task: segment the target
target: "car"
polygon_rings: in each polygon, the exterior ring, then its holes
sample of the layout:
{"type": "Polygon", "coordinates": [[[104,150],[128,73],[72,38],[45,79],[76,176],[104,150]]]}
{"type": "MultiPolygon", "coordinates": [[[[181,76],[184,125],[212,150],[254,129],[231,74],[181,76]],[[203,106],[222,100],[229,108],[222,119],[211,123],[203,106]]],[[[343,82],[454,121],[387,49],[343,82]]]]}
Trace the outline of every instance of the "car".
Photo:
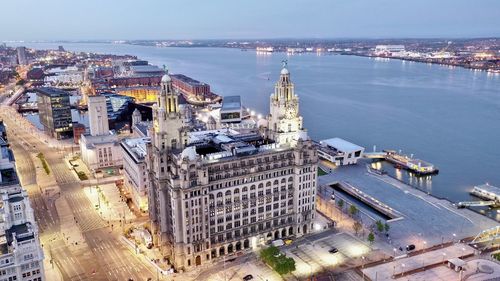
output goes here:
{"type": "Polygon", "coordinates": [[[338,252],[338,249],[334,247],[330,249],[329,252],[329,253],[334,254],[338,252]]]}
{"type": "Polygon", "coordinates": [[[285,245],[289,245],[292,244],[293,240],[291,239],[285,239],[284,241],[285,245]]]}
{"type": "Polygon", "coordinates": [[[253,279],[253,276],[250,274],[249,274],[243,277],[243,279],[244,281],[248,281],[253,279]]]}
{"type": "Polygon", "coordinates": [[[406,250],[409,251],[415,250],[415,248],[416,248],[414,244],[411,244],[406,246],[406,250]]]}

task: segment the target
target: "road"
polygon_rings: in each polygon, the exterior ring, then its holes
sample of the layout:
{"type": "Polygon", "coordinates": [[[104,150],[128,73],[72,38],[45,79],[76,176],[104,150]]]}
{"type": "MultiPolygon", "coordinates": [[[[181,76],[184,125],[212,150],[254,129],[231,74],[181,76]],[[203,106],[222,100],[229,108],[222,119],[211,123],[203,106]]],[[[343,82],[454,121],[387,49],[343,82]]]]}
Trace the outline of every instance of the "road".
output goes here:
{"type": "Polygon", "coordinates": [[[28,191],[30,198],[40,230],[40,239],[43,246],[46,258],[52,259],[54,263],[59,269],[64,280],[126,280],[130,278],[136,281],[156,277],[156,273],[150,265],[145,264],[119,241],[119,230],[112,231],[100,217],[84,193],[79,182],[63,162],[64,152],[47,146],[21,128],[15,116],[7,116],[6,110],[0,108],[0,116],[7,125],[9,142],[14,153],[19,176],[23,187],[28,191]],[[57,187],[41,186],[37,183],[36,169],[41,169],[39,160],[33,162],[32,155],[42,152],[57,183],[57,187]],[[61,229],[61,217],[73,217],[80,231],[67,233],[67,229],[61,229]],[[56,200],[66,200],[69,207],[64,214],[59,214],[56,205],[56,200]],[[83,243],[78,244],[67,242],[75,238],[70,235],[81,235],[83,243]],[[59,189],[60,193],[49,192],[53,189],[59,189]]]}

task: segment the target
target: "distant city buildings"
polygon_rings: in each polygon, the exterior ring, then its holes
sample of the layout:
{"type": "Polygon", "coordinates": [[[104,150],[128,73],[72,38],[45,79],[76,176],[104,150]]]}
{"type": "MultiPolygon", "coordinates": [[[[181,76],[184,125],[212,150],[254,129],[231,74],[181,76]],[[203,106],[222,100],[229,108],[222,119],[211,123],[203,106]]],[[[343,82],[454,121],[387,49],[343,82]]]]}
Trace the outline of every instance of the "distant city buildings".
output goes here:
{"type": "Polygon", "coordinates": [[[72,120],[69,95],[67,92],[54,88],[36,88],[37,96],[37,103],[39,114],[39,119],[44,128],[44,131],[49,135],[57,139],[61,139],[70,136],[72,132],[72,120]]]}
{"type": "Polygon", "coordinates": [[[192,96],[199,98],[204,99],[209,96],[211,92],[210,89],[210,85],[181,74],[172,74],[171,77],[173,86],[177,89],[183,93],[187,95],[192,96]]]}
{"type": "Polygon", "coordinates": [[[80,144],[81,159],[91,171],[97,171],[116,168],[122,166],[122,155],[119,146],[118,136],[109,130],[108,115],[108,106],[105,96],[90,96],[88,99],[88,108],[90,127],[90,133],[81,135],[80,144]]]}
{"type": "Polygon", "coordinates": [[[34,212],[30,204],[28,193],[21,187],[17,175],[13,155],[6,141],[0,136],[0,280],[7,280],[41,281],[45,280],[43,263],[44,255],[39,241],[38,228],[35,219],[34,212]]]}
{"type": "Polygon", "coordinates": [[[262,131],[244,132],[228,129],[197,131],[186,120],[178,102],[178,94],[173,90],[172,79],[169,75],[163,76],[157,104],[153,109],[153,124],[150,129],[151,143],[147,145],[147,172],[149,176],[149,212],[156,243],[165,255],[169,255],[176,269],[188,269],[208,263],[230,254],[254,247],[269,240],[293,236],[298,237],[310,232],[315,214],[315,202],[317,163],[318,159],[316,150],[302,127],[302,121],[298,109],[298,98],[294,93],[288,70],[284,67],[271,100],[270,128],[261,127],[262,131]]]}

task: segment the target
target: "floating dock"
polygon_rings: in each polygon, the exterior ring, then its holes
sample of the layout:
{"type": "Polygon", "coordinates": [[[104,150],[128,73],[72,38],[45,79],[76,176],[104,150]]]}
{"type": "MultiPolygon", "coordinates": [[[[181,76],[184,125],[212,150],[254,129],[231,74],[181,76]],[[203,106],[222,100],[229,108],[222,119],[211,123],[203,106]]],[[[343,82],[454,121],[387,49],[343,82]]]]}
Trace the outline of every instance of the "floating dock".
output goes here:
{"type": "Polygon", "coordinates": [[[495,186],[489,185],[487,182],[486,184],[475,186],[474,187],[470,194],[473,195],[482,199],[493,201],[500,203],[500,188],[495,186]]]}
{"type": "Polygon", "coordinates": [[[396,168],[400,168],[408,170],[418,175],[428,175],[437,174],[439,171],[437,167],[430,163],[423,160],[411,158],[406,155],[399,154],[393,150],[383,150],[383,152],[372,152],[364,153],[364,158],[377,159],[383,159],[394,164],[396,168]]]}

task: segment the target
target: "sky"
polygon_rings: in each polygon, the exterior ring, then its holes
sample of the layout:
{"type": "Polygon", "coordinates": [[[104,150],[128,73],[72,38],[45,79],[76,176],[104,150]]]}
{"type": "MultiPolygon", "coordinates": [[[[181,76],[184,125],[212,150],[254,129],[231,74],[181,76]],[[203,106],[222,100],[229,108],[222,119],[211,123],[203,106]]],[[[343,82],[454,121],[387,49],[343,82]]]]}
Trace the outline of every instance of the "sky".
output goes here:
{"type": "Polygon", "coordinates": [[[369,38],[474,37],[500,37],[500,0],[195,0],[42,0],[0,0],[0,41],[15,40],[108,40],[159,39],[246,39],[273,38],[369,38]]]}

